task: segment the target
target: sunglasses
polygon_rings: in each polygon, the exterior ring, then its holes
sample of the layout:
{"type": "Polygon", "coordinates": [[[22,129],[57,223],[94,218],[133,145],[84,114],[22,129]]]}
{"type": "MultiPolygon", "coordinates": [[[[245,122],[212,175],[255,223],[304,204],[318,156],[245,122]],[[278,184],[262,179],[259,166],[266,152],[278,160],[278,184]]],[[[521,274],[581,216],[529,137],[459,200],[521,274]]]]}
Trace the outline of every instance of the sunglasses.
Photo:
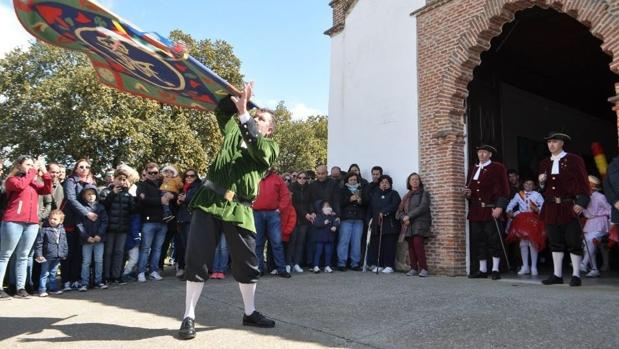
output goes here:
{"type": "Polygon", "coordinates": [[[300,176],[296,178],[299,179],[303,179],[304,180],[308,178],[304,176],[300,176]]]}
{"type": "Polygon", "coordinates": [[[194,174],[186,174],[185,177],[190,178],[194,178],[197,176],[194,174]]]}
{"type": "Polygon", "coordinates": [[[92,167],[88,166],[81,165],[77,168],[82,169],[89,169],[92,167]]]}
{"type": "Polygon", "coordinates": [[[150,172],[151,171],[147,172],[148,174],[154,176],[154,175],[158,175],[159,173],[158,171],[154,171],[150,172]]]}

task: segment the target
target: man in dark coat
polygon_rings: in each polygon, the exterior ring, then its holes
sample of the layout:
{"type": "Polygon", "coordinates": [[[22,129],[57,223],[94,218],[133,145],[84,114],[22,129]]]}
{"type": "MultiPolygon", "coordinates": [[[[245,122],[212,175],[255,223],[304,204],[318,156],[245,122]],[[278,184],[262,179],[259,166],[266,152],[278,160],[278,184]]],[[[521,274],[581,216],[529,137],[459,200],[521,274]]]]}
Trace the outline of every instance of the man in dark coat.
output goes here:
{"type": "Polygon", "coordinates": [[[563,284],[562,269],[564,252],[566,248],[570,254],[573,270],[570,286],[581,286],[579,267],[583,256],[582,237],[582,229],[578,217],[588,205],[590,198],[590,188],[583,159],[578,155],[567,153],[563,150],[564,144],[571,139],[567,134],[556,132],[552,132],[545,138],[552,157],[543,159],[540,164],[539,173],[539,186],[543,189],[544,203],[540,212],[540,219],[544,222],[549,239],[553,258],[554,272],[549,278],[543,281],[544,285],[563,284]]]}
{"type": "Polygon", "coordinates": [[[604,189],[604,193],[609,203],[612,207],[611,218],[611,222],[614,224],[619,224],[619,156],[612,160],[608,168],[607,175],[604,181],[603,187],[604,189]]]}
{"type": "Polygon", "coordinates": [[[469,202],[468,219],[471,225],[471,239],[477,248],[477,254],[479,261],[479,271],[470,273],[469,278],[486,278],[488,274],[487,265],[487,256],[492,255],[492,280],[500,279],[499,267],[502,248],[498,221],[501,217],[509,201],[509,187],[506,168],[499,162],[491,161],[492,154],[498,151],[490,145],[479,145],[477,149],[478,163],[471,167],[467,179],[467,185],[465,189],[465,195],[469,202]]]}

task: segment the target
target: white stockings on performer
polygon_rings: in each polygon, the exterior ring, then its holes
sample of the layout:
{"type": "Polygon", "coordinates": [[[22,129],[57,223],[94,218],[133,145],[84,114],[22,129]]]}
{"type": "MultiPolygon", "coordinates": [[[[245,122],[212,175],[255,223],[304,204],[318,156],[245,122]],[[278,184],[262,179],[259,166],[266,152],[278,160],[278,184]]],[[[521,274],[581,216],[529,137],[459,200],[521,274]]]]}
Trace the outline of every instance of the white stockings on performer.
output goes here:
{"type": "Polygon", "coordinates": [[[186,281],[186,308],[185,313],[183,318],[189,317],[195,320],[195,310],[197,303],[202,291],[204,284],[203,282],[196,282],[186,281]]]}
{"type": "Polygon", "coordinates": [[[251,315],[255,310],[254,299],[255,297],[256,285],[255,283],[247,284],[239,283],[239,286],[243,300],[244,305],[244,309],[245,315],[251,315]]]}
{"type": "Polygon", "coordinates": [[[562,277],[562,266],[564,254],[563,252],[552,252],[553,263],[554,271],[554,275],[560,278],[562,277]]]}
{"type": "Polygon", "coordinates": [[[574,254],[570,253],[571,263],[572,261],[573,274],[571,275],[578,277],[580,277],[580,264],[582,260],[582,257],[579,255],[574,254]]]}
{"type": "Polygon", "coordinates": [[[522,267],[518,273],[518,275],[523,275],[527,274],[531,272],[533,275],[537,275],[537,267],[538,253],[537,249],[533,246],[529,240],[521,240],[520,245],[521,255],[523,263],[522,267]],[[529,268],[529,251],[530,249],[531,261],[531,265],[529,268]]]}
{"type": "Polygon", "coordinates": [[[495,271],[498,272],[499,270],[500,258],[498,257],[493,257],[493,262],[492,271],[495,272],[495,271]]]}
{"type": "Polygon", "coordinates": [[[479,271],[483,273],[487,273],[487,260],[484,259],[479,261],[479,271]]]}

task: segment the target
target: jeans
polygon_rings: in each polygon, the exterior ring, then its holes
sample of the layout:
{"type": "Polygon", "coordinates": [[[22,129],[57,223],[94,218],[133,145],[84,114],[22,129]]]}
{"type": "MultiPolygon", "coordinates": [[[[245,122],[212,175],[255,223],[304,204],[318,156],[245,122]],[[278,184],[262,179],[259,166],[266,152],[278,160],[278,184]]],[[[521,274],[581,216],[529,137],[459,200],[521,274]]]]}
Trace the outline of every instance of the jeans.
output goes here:
{"type": "Polygon", "coordinates": [[[254,211],[254,217],[257,235],[256,236],[256,253],[258,260],[260,270],[264,272],[264,248],[267,238],[272,247],[274,259],[278,272],[285,272],[285,265],[283,245],[281,239],[281,221],[279,212],[275,211],[254,211]]]}
{"type": "Polygon", "coordinates": [[[166,237],[167,229],[167,224],[161,223],[144,223],[142,229],[142,242],[140,248],[140,253],[138,265],[138,273],[144,273],[146,270],[147,261],[150,254],[150,271],[152,272],[157,271],[161,254],[161,249],[166,237]]]}
{"type": "Polygon", "coordinates": [[[220,240],[216,250],[213,265],[213,272],[218,272],[222,273],[227,271],[229,259],[229,252],[225,236],[222,232],[221,234],[220,240]]]}
{"type": "Polygon", "coordinates": [[[35,224],[12,222],[5,222],[1,223],[0,232],[0,281],[4,280],[9,260],[14,252],[16,256],[16,286],[17,290],[24,289],[26,280],[28,257],[30,253],[37,236],[39,228],[39,224],[35,224]]]}
{"type": "Polygon", "coordinates": [[[47,284],[49,280],[49,288],[50,292],[54,292],[58,290],[57,279],[57,272],[60,265],[60,258],[53,258],[41,263],[41,272],[39,280],[39,285],[38,289],[39,293],[46,292],[47,288],[47,284]]]}
{"type": "Polygon", "coordinates": [[[86,286],[89,284],[90,276],[90,268],[92,261],[94,252],[95,272],[95,284],[98,284],[102,282],[103,266],[104,242],[100,242],[92,244],[86,242],[82,246],[82,257],[81,280],[81,284],[86,286]]]}
{"type": "Polygon", "coordinates": [[[315,253],[313,263],[316,268],[316,266],[320,267],[320,260],[324,249],[325,255],[325,267],[331,265],[333,250],[334,244],[331,242],[315,242],[315,253]]]}
{"type": "Polygon", "coordinates": [[[127,275],[133,272],[133,268],[137,265],[139,258],[140,251],[140,247],[141,246],[137,245],[127,251],[128,258],[123,271],[123,275],[127,275]]]}
{"type": "Polygon", "coordinates": [[[339,240],[337,245],[338,267],[346,267],[350,246],[350,251],[351,267],[359,267],[361,256],[361,240],[363,229],[363,221],[359,219],[360,220],[345,220],[341,223],[339,235],[339,240]]]}

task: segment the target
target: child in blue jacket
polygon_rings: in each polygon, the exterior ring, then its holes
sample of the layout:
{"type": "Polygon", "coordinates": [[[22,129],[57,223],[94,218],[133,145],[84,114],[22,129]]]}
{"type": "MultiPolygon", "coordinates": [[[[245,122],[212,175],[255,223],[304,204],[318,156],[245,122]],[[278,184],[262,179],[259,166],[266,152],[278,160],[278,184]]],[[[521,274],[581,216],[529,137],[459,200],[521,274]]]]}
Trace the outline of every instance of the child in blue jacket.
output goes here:
{"type": "Polygon", "coordinates": [[[86,216],[83,216],[77,226],[79,232],[82,240],[82,255],[81,286],[78,291],[83,292],[87,291],[90,278],[90,266],[92,262],[94,252],[95,272],[95,288],[105,289],[107,286],[103,281],[103,265],[104,243],[105,236],[108,224],[108,217],[104,206],[98,202],[98,196],[96,187],[92,185],[88,185],[82,190],[81,197],[84,205],[88,211],[96,214],[96,219],[92,220],[86,216]]]}
{"type": "Polygon", "coordinates": [[[34,256],[36,261],[41,264],[41,270],[39,282],[39,297],[47,297],[48,281],[49,283],[49,292],[55,294],[63,294],[62,287],[58,287],[57,277],[57,273],[60,261],[66,259],[68,254],[68,245],[65,231],[62,224],[65,216],[61,210],[52,210],[45,221],[43,226],[40,230],[34,248],[34,256]]]}

